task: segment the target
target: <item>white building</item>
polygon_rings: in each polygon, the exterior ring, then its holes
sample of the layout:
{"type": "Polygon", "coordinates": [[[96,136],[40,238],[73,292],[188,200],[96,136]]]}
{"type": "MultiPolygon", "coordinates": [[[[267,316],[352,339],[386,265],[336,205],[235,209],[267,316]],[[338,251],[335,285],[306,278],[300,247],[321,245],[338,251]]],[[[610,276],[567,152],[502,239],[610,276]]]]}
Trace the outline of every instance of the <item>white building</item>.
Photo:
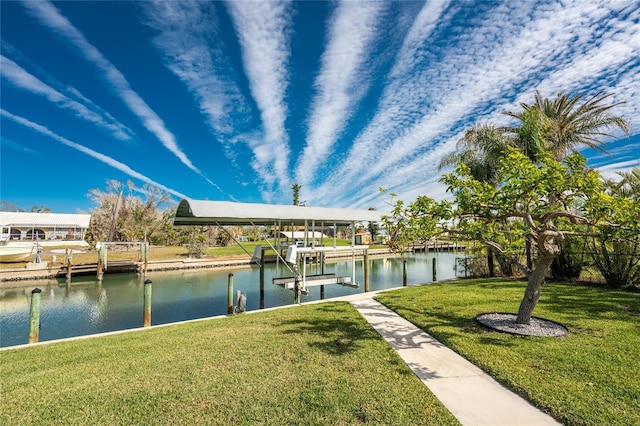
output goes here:
{"type": "Polygon", "coordinates": [[[90,214],[65,214],[21,212],[0,212],[0,240],[11,243],[26,242],[31,243],[37,241],[46,245],[76,243],[82,243],[86,245],[84,241],[85,234],[90,222],[90,214]]]}

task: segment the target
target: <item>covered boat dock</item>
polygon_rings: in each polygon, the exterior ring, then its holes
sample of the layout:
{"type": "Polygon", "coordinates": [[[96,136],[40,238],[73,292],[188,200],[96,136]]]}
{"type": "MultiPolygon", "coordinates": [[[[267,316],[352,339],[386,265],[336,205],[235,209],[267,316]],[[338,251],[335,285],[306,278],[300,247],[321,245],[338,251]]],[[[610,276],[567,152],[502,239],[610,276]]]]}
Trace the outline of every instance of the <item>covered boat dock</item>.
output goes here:
{"type": "MultiPolygon", "coordinates": [[[[273,279],[274,283],[283,287],[294,290],[296,303],[300,301],[300,294],[305,294],[307,287],[317,285],[321,286],[321,298],[324,293],[323,288],[324,284],[336,284],[357,287],[355,280],[355,252],[362,252],[364,256],[364,292],[368,291],[368,245],[355,245],[355,223],[372,222],[380,222],[384,213],[373,210],[366,210],[267,204],[183,199],[179,204],[174,221],[174,225],[200,226],[213,225],[222,227],[232,225],[253,225],[272,226],[281,231],[283,226],[304,227],[304,238],[301,246],[295,245],[289,246],[285,258],[281,257],[276,247],[280,246],[278,239],[280,232],[276,233],[275,241],[271,248],[276,252],[278,264],[281,260],[285,264],[294,266],[289,268],[294,275],[290,277],[277,277],[273,279]],[[324,273],[324,252],[349,251],[352,256],[352,273],[350,277],[337,277],[324,273]],[[317,226],[323,227],[328,226],[351,226],[351,246],[337,246],[335,231],[332,244],[327,244],[323,239],[319,242],[313,237],[317,226]],[[319,256],[321,273],[317,275],[307,275],[305,257],[312,256],[319,256]]],[[[261,296],[260,307],[264,307],[264,248],[257,246],[252,256],[261,267],[260,292],[261,296]]]]}

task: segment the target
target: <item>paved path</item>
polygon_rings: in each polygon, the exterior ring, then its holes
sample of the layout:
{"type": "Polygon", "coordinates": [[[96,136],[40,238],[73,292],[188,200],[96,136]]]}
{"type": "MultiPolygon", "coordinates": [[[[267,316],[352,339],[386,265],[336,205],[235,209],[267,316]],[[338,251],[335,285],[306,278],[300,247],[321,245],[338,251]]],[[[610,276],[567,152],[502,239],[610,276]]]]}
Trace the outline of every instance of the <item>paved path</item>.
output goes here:
{"type": "Polygon", "coordinates": [[[559,425],[557,421],[545,414],[525,400],[507,389],[481,370],[411,323],[377,302],[370,296],[350,299],[352,304],[384,339],[395,349],[404,361],[456,418],[464,425],[559,425]]]}

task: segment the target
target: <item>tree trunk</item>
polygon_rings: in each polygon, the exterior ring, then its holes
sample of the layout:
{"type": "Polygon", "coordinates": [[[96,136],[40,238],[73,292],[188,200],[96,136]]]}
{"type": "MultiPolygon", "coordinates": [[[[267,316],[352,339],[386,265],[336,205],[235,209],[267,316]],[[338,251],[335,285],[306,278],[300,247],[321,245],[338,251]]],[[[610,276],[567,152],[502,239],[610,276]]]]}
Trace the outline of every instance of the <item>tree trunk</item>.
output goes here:
{"type": "Polygon", "coordinates": [[[554,255],[541,256],[538,257],[538,262],[534,270],[527,274],[528,282],[524,297],[521,302],[517,316],[516,323],[521,324],[529,324],[535,307],[540,297],[541,289],[544,282],[546,272],[555,257],[554,255]]]}
{"type": "Polygon", "coordinates": [[[494,258],[493,254],[493,250],[489,247],[486,247],[487,253],[487,262],[489,277],[495,277],[494,258]]]}
{"type": "Polygon", "coordinates": [[[533,265],[532,246],[531,241],[529,237],[527,237],[525,242],[526,256],[526,262],[527,268],[529,271],[533,271],[533,265]]]}

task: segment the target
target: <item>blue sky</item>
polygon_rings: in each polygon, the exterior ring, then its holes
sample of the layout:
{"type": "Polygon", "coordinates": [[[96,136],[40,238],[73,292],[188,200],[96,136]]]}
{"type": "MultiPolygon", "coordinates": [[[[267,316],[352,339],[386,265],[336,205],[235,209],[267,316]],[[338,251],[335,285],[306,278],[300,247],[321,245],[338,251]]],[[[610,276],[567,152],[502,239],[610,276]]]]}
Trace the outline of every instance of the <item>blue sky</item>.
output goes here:
{"type": "Polygon", "coordinates": [[[378,188],[386,187],[408,201],[423,193],[438,199],[445,197],[437,165],[441,156],[453,151],[462,132],[476,122],[507,124],[503,110],[517,110],[520,102],[532,103],[535,89],[550,98],[559,93],[614,93],[613,102],[627,101],[615,111],[632,122],[632,137],[609,140],[610,155],[584,151],[592,164],[608,175],[640,164],[640,1],[535,1],[269,2],[172,2],[164,1],[134,2],[1,2],[1,199],[27,209],[41,204],[63,214],[92,209],[87,193],[91,188],[105,188],[108,180],[156,185],[179,198],[291,204],[293,182],[302,185],[301,198],[307,205],[356,208],[385,207],[378,188]]]}

